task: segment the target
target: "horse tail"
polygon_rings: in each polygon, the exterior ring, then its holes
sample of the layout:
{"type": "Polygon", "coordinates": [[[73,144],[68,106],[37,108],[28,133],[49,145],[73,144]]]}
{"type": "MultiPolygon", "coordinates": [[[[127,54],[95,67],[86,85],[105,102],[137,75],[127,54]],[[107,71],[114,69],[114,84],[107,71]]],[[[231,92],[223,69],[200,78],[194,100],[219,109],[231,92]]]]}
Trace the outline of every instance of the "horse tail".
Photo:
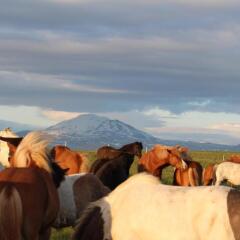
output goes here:
{"type": "Polygon", "coordinates": [[[111,215],[110,211],[109,206],[104,200],[104,198],[103,198],[89,205],[84,211],[80,218],[78,219],[76,228],[74,233],[72,237],[72,240],[103,240],[107,239],[112,240],[110,231],[111,225],[111,215]]]}
{"type": "Polygon", "coordinates": [[[80,153],[77,154],[80,156],[80,157],[82,161],[80,165],[79,173],[85,172],[89,172],[90,169],[89,168],[88,164],[89,160],[88,159],[84,154],[80,153]]]}
{"type": "Polygon", "coordinates": [[[13,185],[9,184],[3,188],[0,194],[0,239],[3,240],[22,240],[21,231],[23,219],[23,214],[22,201],[20,195],[18,191],[13,185]]]}
{"type": "Polygon", "coordinates": [[[202,181],[202,185],[204,185],[205,175],[205,170],[206,172],[205,168],[203,168],[201,181],[202,181]]]}
{"type": "Polygon", "coordinates": [[[199,186],[200,182],[198,173],[197,172],[196,168],[191,168],[191,166],[188,170],[188,174],[190,185],[191,186],[199,186]]]}

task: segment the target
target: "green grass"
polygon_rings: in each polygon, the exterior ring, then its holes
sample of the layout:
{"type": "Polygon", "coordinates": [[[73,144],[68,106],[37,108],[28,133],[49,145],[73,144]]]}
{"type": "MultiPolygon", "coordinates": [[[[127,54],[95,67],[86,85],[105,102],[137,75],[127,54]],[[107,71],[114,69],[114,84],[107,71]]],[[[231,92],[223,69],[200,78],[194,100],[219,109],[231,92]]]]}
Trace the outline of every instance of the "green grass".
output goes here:
{"type": "MultiPolygon", "coordinates": [[[[209,152],[203,151],[193,151],[189,154],[192,156],[193,160],[200,162],[204,168],[205,167],[211,163],[218,163],[226,159],[230,156],[234,154],[240,154],[240,153],[232,152],[225,152],[207,151],[209,152]]],[[[72,232],[72,228],[65,228],[63,229],[58,231],[54,230],[52,232],[51,240],[69,240],[72,232]]],[[[173,168],[169,167],[163,170],[163,182],[166,184],[170,184],[172,183],[173,175],[173,168]]],[[[85,153],[89,160],[89,164],[90,166],[94,160],[95,162],[96,156],[96,152],[92,151],[80,151],[85,153]]],[[[135,174],[137,170],[137,159],[135,159],[135,160],[131,167],[130,172],[131,175],[135,174]]]]}

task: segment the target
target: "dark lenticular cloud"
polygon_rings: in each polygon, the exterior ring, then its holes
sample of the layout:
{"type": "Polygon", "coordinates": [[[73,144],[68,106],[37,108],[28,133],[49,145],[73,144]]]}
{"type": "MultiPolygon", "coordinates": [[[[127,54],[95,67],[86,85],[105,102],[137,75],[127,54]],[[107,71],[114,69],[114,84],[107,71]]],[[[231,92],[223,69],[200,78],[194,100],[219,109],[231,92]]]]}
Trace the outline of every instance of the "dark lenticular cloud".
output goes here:
{"type": "Polygon", "coordinates": [[[134,109],[141,109],[156,106],[176,112],[191,110],[222,112],[239,112],[240,88],[239,74],[240,51],[240,18],[237,10],[240,5],[238,1],[211,0],[207,1],[195,2],[189,0],[169,1],[124,1],[114,2],[106,0],[100,1],[93,0],[77,1],[25,1],[13,0],[2,3],[0,10],[0,98],[1,104],[16,104],[46,107],[66,111],[86,111],[90,112],[117,111],[124,111],[134,109]]]}

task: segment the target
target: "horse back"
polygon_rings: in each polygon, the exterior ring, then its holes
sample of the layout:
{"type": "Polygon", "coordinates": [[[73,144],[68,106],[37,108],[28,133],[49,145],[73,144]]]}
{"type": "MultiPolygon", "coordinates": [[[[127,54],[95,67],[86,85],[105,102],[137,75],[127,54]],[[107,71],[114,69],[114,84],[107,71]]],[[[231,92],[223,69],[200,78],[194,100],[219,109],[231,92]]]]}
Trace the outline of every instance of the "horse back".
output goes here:
{"type": "Polygon", "coordinates": [[[12,185],[16,188],[19,193],[22,200],[23,209],[24,215],[24,224],[35,224],[30,221],[36,220],[36,224],[40,224],[43,228],[50,225],[56,218],[59,207],[59,201],[57,191],[55,187],[52,179],[50,175],[45,170],[37,168],[10,168],[3,170],[0,174],[0,191],[8,184],[12,185]]]}
{"type": "Polygon", "coordinates": [[[112,159],[101,158],[103,159],[98,159],[94,161],[90,168],[89,172],[95,174],[96,174],[97,171],[106,163],[112,159]]]}

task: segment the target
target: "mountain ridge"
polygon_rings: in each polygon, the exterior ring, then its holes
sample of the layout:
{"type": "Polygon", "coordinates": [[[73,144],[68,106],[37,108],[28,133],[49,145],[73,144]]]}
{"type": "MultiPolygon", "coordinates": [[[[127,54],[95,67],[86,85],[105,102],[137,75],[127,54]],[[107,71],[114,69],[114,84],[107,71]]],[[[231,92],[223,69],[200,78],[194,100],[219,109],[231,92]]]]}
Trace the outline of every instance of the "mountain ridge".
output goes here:
{"type": "Polygon", "coordinates": [[[197,150],[236,151],[240,151],[240,145],[229,145],[210,143],[203,143],[191,141],[172,140],[168,140],[155,137],[150,134],[143,131],[139,130],[132,126],[119,120],[115,120],[105,117],[94,114],[83,114],[85,115],[80,115],[72,119],[61,122],[55,125],[51,126],[46,129],[46,132],[54,136],[56,140],[55,144],[66,144],[71,147],[80,149],[91,150],[96,149],[104,145],[111,145],[115,147],[119,147],[125,144],[136,141],[141,141],[145,147],[149,148],[153,145],[159,143],[159,144],[172,145],[180,144],[188,147],[192,150],[197,150]]]}

